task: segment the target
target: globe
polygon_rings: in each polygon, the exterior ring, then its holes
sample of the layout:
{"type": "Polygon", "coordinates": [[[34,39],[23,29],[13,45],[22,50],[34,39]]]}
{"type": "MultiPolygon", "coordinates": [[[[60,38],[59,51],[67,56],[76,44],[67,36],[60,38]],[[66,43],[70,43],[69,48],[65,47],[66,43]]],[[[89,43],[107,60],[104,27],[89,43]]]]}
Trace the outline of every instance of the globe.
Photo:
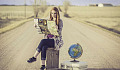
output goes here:
{"type": "Polygon", "coordinates": [[[74,60],[78,58],[82,55],[83,51],[83,50],[80,44],[76,43],[78,44],[75,44],[71,45],[68,51],[68,52],[72,59],[73,57],[74,60]]]}

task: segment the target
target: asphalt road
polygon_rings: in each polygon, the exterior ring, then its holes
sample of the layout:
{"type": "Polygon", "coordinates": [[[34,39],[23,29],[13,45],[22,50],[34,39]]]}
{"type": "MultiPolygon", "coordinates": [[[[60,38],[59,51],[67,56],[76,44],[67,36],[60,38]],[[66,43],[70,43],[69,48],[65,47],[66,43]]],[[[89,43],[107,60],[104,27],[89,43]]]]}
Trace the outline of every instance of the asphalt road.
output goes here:
{"type": "MultiPolygon", "coordinates": [[[[109,33],[93,27],[78,22],[70,19],[71,18],[66,18],[62,17],[61,19],[63,20],[63,25],[64,25],[62,34],[63,34],[64,45],[60,50],[60,63],[61,63],[68,60],[74,60],[72,59],[71,59],[68,53],[68,48],[69,50],[70,45],[78,43],[81,44],[81,45],[83,49],[83,55],[78,59],[76,60],[87,62],[88,66],[89,69],[98,70],[104,70],[102,69],[111,70],[120,69],[120,37],[118,37],[109,33]]],[[[41,39],[43,39],[43,35],[38,34],[37,30],[35,29],[33,25],[33,21],[29,21],[21,26],[10,31],[0,35],[0,70],[39,70],[40,66],[40,54],[38,57],[36,62],[30,64],[25,61],[34,55],[35,50],[41,39]]]]}

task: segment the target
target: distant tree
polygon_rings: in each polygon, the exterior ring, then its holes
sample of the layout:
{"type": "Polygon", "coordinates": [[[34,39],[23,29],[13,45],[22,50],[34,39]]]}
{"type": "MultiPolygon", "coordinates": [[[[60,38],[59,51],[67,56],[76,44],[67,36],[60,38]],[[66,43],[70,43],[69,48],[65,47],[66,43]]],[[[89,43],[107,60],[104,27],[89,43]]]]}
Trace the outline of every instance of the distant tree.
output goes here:
{"type": "Polygon", "coordinates": [[[41,5],[40,8],[41,12],[44,13],[45,12],[47,8],[47,4],[46,0],[40,0],[41,5]]]}
{"type": "Polygon", "coordinates": [[[38,16],[39,11],[40,12],[44,13],[47,8],[47,4],[46,0],[34,0],[34,6],[33,4],[34,12],[34,18],[37,18],[38,16]]]}
{"type": "Polygon", "coordinates": [[[37,6],[38,5],[36,0],[34,0],[33,8],[34,14],[34,18],[37,18],[39,10],[37,6]]]}
{"type": "Polygon", "coordinates": [[[61,13],[62,11],[60,7],[60,5],[59,4],[58,8],[61,13]]]}
{"type": "Polygon", "coordinates": [[[70,17],[67,13],[68,7],[70,6],[70,2],[67,0],[66,0],[63,2],[64,12],[64,16],[66,17],[70,17]]]}
{"type": "Polygon", "coordinates": [[[71,3],[67,0],[66,0],[63,2],[64,12],[66,15],[67,13],[68,7],[70,4],[71,3]]]}

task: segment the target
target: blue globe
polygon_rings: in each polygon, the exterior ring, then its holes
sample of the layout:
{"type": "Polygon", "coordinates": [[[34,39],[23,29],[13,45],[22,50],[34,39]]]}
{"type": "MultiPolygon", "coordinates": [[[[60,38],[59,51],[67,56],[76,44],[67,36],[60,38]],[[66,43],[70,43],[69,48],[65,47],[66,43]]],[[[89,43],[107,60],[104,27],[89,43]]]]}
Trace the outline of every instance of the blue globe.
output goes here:
{"type": "Polygon", "coordinates": [[[76,44],[71,45],[68,51],[68,52],[71,57],[71,58],[75,59],[79,58],[82,54],[83,53],[83,49],[82,49],[81,45],[79,45],[78,43],[76,44]]]}

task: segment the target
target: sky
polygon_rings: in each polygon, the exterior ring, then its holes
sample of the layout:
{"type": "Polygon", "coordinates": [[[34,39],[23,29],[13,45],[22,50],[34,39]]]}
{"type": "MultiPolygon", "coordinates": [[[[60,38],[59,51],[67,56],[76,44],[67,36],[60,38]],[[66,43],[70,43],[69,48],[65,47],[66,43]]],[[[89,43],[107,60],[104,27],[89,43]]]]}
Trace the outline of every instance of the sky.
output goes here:
{"type": "MultiPolygon", "coordinates": [[[[120,5],[120,0],[69,0],[71,5],[85,6],[89,6],[87,5],[92,4],[105,3],[110,3],[114,5],[120,5]]],[[[15,5],[24,5],[25,3],[25,1],[26,1],[27,6],[28,5],[32,5],[34,2],[34,0],[6,0],[0,0],[0,6],[2,4],[15,5]]],[[[47,4],[50,5],[63,5],[64,0],[46,0],[47,4]]]]}

